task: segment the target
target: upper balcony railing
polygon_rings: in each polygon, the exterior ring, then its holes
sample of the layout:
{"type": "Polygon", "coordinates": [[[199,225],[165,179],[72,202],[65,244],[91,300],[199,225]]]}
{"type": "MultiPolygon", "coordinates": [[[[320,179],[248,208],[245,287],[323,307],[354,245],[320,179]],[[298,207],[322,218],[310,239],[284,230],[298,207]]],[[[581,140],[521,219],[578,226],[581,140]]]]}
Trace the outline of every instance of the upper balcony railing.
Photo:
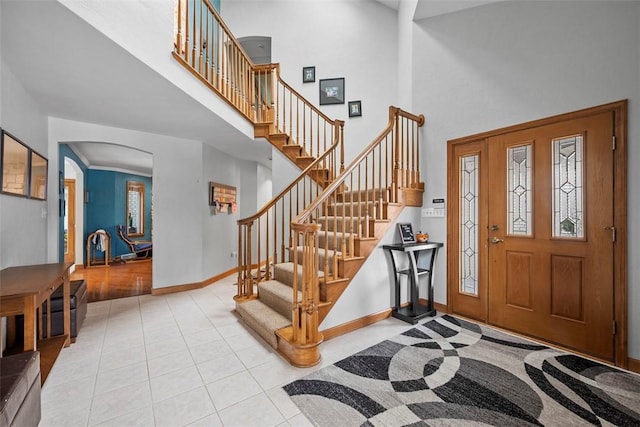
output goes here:
{"type": "Polygon", "coordinates": [[[175,19],[176,35],[174,45],[173,56],[193,74],[256,126],[263,125],[266,130],[255,133],[268,138],[271,135],[280,133],[288,135],[286,145],[299,145],[301,147],[300,157],[308,157],[310,162],[324,153],[333,144],[334,132],[337,121],[330,119],[289,85],[281,78],[279,64],[270,64],[258,65],[254,64],[222,19],[209,0],[177,0],[175,19]]]}
{"type": "Polygon", "coordinates": [[[269,95],[272,66],[258,66],[254,65],[240,44],[235,38],[209,0],[178,0],[175,17],[176,23],[176,35],[173,54],[176,59],[181,62],[195,75],[252,122],[268,121],[269,95]]]}

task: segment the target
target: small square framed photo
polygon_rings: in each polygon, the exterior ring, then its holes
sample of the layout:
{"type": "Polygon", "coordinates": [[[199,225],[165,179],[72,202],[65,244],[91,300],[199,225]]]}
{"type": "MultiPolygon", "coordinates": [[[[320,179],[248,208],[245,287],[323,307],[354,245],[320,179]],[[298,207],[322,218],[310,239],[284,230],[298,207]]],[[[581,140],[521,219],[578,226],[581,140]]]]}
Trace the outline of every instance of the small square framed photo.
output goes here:
{"type": "Polygon", "coordinates": [[[315,82],[316,78],[315,77],[315,66],[310,66],[306,67],[303,67],[303,83],[308,83],[315,82]]]}
{"type": "Polygon", "coordinates": [[[362,112],[361,101],[359,100],[357,101],[349,101],[348,104],[348,111],[349,117],[358,117],[362,116],[362,112]]]}

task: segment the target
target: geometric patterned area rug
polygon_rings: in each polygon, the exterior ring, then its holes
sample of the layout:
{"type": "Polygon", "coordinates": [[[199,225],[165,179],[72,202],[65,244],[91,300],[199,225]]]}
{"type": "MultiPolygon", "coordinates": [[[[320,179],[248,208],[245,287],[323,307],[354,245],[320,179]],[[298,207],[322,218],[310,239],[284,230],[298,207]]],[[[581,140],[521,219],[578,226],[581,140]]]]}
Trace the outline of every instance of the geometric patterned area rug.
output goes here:
{"type": "Polygon", "coordinates": [[[302,412],[317,426],[435,426],[440,425],[549,426],[605,425],[640,426],[640,376],[535,343],[447,315],[443,315],[313,373],[283,387],[302,412]]]}

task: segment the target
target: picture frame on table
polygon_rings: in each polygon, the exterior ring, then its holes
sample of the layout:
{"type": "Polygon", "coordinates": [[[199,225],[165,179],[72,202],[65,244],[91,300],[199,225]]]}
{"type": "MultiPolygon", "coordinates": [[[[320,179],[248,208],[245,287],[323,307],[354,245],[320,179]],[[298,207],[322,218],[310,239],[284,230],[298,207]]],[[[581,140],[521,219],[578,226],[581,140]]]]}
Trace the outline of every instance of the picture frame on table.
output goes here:
{"type": "Polygon", "coordinates": [[[412,228],[412,223],[397,223],[398,231],[401,239],[401,243],[404,244],[416,243],[416,238],[412,228]]]}

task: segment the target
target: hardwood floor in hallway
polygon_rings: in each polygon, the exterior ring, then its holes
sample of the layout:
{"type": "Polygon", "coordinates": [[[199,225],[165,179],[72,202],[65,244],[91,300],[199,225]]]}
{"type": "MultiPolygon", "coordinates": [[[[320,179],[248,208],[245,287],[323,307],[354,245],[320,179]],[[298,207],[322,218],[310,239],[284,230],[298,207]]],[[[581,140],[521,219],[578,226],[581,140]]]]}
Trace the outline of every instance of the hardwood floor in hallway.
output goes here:
{"type": "Polygon", "coordinates": [[[71,280],[78,280],[83,279],[87,282],[88,302],[92,302],[116,299],[119,298],[151,294],[152,280],[152,259],[148,260],[124,263],[115,263],[107,267],[99,267],[85,268],[82,266],[76,266],[76,270],[71,274],[71,280]]]}

